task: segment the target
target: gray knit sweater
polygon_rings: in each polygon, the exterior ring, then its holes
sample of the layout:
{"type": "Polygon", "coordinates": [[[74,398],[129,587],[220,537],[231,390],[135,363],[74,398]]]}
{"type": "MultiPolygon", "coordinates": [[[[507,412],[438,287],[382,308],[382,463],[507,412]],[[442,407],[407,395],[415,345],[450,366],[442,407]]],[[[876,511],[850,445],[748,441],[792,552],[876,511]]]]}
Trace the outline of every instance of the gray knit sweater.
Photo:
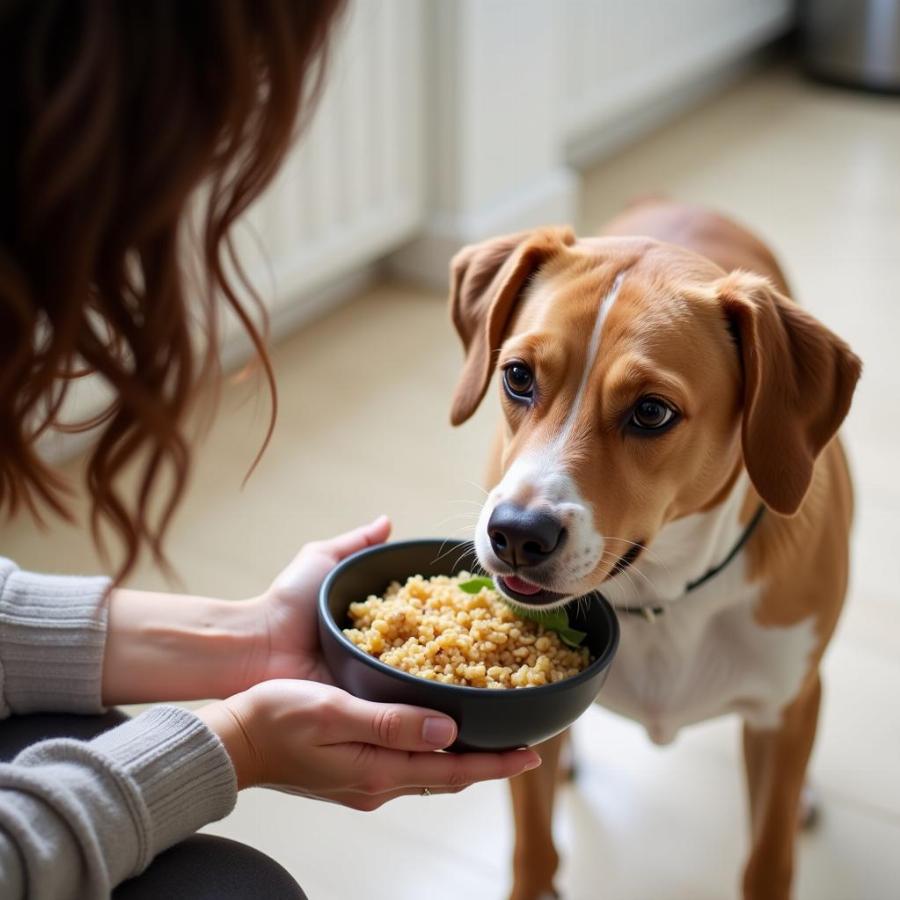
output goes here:
{"type": "MultiPolygon", "coordinates": [[[[141,872],[156,854],[232,810],[236,797],[236,780],[231,762],[218,738],[191,712],[172,706],[158,706],[89,742],[64,739],[45,740],[24,750],[11,764],[0,764],[0,896],[6,900],[89,900],[106,897],[116,884],[141,872]]],[[[106,629],[104,598],[109,583],[104,579],[40,575],[24,572],[0,557],[0,719],[15,714],[43,712],[101,713],[101,678],[106,629]]]]}

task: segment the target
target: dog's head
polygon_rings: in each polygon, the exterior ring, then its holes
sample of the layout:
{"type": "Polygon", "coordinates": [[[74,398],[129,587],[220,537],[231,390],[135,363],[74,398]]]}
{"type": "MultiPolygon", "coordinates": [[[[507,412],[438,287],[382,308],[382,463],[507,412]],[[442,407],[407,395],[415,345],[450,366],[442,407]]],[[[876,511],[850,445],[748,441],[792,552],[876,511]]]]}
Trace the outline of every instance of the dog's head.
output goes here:
{"type": "Polygon", "coordinates": [[[809,487],[816,457],[835,434],[848,409],[861,366],[846,344],[761,277],[743,272],[726,273],[707,259],[675,246],[638,238],[576,239],[569,229],[550,228],[498,238],[463,249],[452,262],[451,311],[467,355],[453,402],[451,420],[456,426],[470,417],[483,398],[496,368],[505,422],[499,482],[488,495],[476,527],[475,546],[480,562],[513,601],[549,607],[592,591],[630,566],[666,523],[719,504],[744,467],[761,499],[778,514],[796,513],[809,487]]]}

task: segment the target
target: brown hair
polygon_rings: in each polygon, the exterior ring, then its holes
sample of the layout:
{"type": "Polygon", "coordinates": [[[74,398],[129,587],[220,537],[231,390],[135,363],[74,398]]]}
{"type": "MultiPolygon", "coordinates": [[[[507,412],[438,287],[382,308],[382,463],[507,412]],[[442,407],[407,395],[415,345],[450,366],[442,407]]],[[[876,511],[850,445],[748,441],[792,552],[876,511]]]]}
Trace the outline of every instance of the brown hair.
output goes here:
{"type": "Polygon", "coordinates": [[[275,414],[274,384],[261,333],[238,293],[244,279],[228,236],[231,226],[273,178],[291,142],[302,103],[307,109],[321,84],[326,36],[341,0],[13,0],[0,10],[0,121],[4,122],[0,147],[0,510],[12,514],[22,505],[38,515],[41,505],[68,517],[68,488],[62,476],[39,457],[35,441],[46,429],[59,426],[60,406],[74,378],[95,371],[115,395],[103,414],[77,428],[99,428],[86,470],[94,540],[101,543],[101,526],[109,526],[124,546],[118,579],[131,571],[144,545],[162,562],[162,538],[186,484],[191,454],[183,423],[199,382],[216,370],[218,307],[222,297],[241,322],[260,357],[272,394],[272,426],[275,414]],[[199,256],[207,280],[200,297],[189,295],[183,241],[189,213],[199,215],[199,256]],[[138,489],[128,496],[120,483],[124,468],[137,465],[138,489]]]}

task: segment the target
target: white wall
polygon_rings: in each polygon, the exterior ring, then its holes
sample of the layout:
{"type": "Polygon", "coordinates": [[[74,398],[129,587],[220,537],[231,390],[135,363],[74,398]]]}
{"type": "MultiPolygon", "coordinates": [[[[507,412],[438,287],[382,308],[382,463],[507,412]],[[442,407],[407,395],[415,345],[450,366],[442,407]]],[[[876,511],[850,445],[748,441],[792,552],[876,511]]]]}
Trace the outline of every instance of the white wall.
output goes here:
{"type": "Polygon", "coordinates": [[[604,130],[699,80],[714,81],[718,72],[786,30],[794,17],[791,0],[591,0],[564,0],[559,5],[561,28],[560,60],[563,79],[559,123],[569,154],[584,155],[584,148],[596,147],[599,153],[604,130]]]}
{"type": "Polygon", "coordinates": [[[447,261],[458,246],[497,233],[576,218],[577,167],[663,120],[697,93],[697,85],[714,84],[718,74],[789,28],[794,11],[790,0],[462,0],[430,0],[426,56],[432,61],[427,86],[432,141],[427,218],[418,236],[391,258],[398,272],[442,288],[446,283],[447,261]]]}
{"type": "Polygon", "coordinates": [[[560,72],[557,35],[564,4],[542,0],[427,0],[426,56],[429,60],[426,84],[429,165],[426,174],[429,202],[426,216],[418,236],[392,258],[392,267],[403,275],[444,287],[449,257],[461,244],[493,233],[572,218],[577,188],[576,179],[560,154],[558,117],[560,72]]]}

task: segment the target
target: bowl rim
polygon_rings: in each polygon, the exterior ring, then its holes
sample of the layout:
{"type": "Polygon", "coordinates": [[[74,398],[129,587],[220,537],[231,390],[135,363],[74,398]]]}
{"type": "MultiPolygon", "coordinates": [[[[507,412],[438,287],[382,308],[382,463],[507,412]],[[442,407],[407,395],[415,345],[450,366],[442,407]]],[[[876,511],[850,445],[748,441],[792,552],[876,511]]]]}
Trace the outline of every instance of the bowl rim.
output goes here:
{"type": "Polygon", "coordinates": [[[321,585],[317,602],[318,618],[343,647],[349,650],[359,660],[372,669],[396,678],[405,683],[420,686],[430,686],[463,696],[518,697],[531,696],[533,692],[565,691],[590,680],[611,665],[617,652],[620,636],[620,627],[613,608],[607,599],[600,594],[595,594],[591,601],[600,605],[609,627],[609,640],[603,652],[578,674],[551,684],[529,686],[528,691],[515,689],[491,690],[487,688],[450,684],[421,678],[382,662],[361,649],[346,637],[331,614],[328,599],[332,585],[344,571],[364,559],[397,548],[436,544],[459,547],[470,542],[454,538],[418,538],[387,542],[363,549],[345,558],[330,571],[321,585]]]}

